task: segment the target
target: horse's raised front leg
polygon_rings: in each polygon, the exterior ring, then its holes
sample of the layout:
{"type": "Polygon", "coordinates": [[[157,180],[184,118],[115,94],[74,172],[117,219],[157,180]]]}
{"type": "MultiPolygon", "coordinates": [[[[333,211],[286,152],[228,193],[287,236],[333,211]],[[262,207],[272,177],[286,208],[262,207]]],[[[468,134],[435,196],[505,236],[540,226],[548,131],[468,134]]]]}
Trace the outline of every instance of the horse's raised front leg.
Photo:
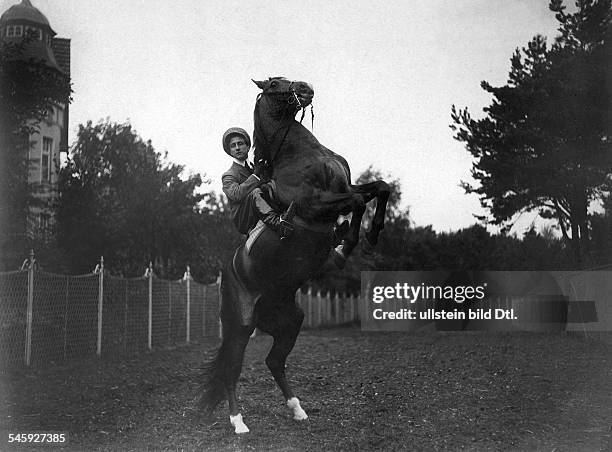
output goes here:
{"type": "Polygon", "coordinates": [[[359,241],[359,234],[362,220],[365,210],[365,204],[363,196],[360,194],[352,194],[352,215],[348,231],[343,241],[336,249],[336,251],[342,254],[346,258],[349,256],[359,241]]]}
{"type": "Polygon", "coordinates": [[[340,244],[333,251],[338,257],[338,259],[333,259],[336,264],[339,268],[343,268],[346,260],[353,250],[359,241],[359,234],[362,218],[365,211],[365,205],[364,198],[361,194],[349,193],[344,205],[345,206],[339,205],[339,211],[342,215],[352,211],[352,216],[348,230],[340,244]]]}
{"type": "Polygon", "coordinates": [[[373,246],[377,244],[380,231],[384,228],[384,222],[387,204],[390,194],[390,186],[385,182],[380,180],[360,185],[352,185],[351,188],[354,193],[362,194],[365,204],[376,198],[377,202],[376,208],[369,231],[366,232],[365,236],[369,243],[373,246]]]}
{"type": "Polygon", "coordinates": [[[273,337],[273,344],[265,361],[281,391],[286,401],[287,405],[291,410],[294,419],[298,421],[304,420],[308,418],[307,414],[302,408],[299,400],[294,394],[288,383],[286,376],[286,360],[294,346],[300,330],[303,321],[304,315],[303,311],[297,306],[293,300],[287,300],[287,304],[283,304],[282,308],[268,310],[264,316],[259,316],[257,326],[263,331],[269,334],[273,337]]]}
{"type": "Polygon", "coordinates": [[[351,192],[340,193],[326,192],[322,192],[314,205],[318,214],[315,217],[327,216],[337,218],[339,214],[345,215],[352,212],[352,216],[348,230],[341,243],[334,250],[339,257],[340,262],[335,262],[341,269],[346,259],[351,253],[359,241],[359,234],[362,218],[365,211],[364,195],[351,192]]]}

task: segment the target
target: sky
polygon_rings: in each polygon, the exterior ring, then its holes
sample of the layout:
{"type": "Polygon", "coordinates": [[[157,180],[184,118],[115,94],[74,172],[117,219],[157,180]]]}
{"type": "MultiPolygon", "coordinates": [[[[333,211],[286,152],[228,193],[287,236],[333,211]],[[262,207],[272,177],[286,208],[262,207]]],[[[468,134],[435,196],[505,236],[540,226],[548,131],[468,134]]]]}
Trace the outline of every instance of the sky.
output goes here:
{"type": "MultiPolygon", "coordinates": [[[[169,161],[184,165],[186,173],[200,173],[211,182],[202,191],[221,191],[220,176],[232,163],[221,147],[221,136],[228,127],[239,126],[252,133],[255,100],[259,90],[251,81],[277,76],[309,82],[315,87],[313,127],[308,110],[304,122],[321,143],[348,159],[354,179],[371,164],[389,180],[399,179],[402,190],[402,207],[410,209],[410,218],[418,226],[432,225],[437,232],[457,230],[475,224],[474,214],[483,214],[476,195],[466,195],[459,186],[460,180],[470,182],[471,157],[449,128],[451,106],[466,107],[478,118],[492,99],[479,85],[483,79],[496,86],[506,84],[512,53],[539,33],[552,42],[558,26],[547,0],[388,0],[381,2],[358,0],[263,1],[141,0],[31,0],[48,19],[57,36],[71,39],[71,73],[74,93],[70,111],[69,142],[74,142],[79,124],[106,119],[121,123],[129,121],[138,134],[161,152],[168,152],[169,161]]],[[[523,217],[513,232],[522,233],[532,220],[534,215],[523,217]]],[[[0,0],[2,13],[20,0],[0,0]]]]}

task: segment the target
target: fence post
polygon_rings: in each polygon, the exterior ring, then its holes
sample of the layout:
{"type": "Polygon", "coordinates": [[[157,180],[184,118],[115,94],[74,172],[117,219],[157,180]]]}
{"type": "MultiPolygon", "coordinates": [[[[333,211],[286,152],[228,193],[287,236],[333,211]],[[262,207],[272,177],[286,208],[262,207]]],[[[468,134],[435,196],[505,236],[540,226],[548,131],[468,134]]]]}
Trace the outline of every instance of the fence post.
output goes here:
{"type": "Polygon", "coordinates": [[[318,319],[317,326],[321,326],[322,322],[322,300],[320,290],[318,290],[317,293],[316,297],[318,308],[317,317],[318,319]]]}
{"type": "Polygon", "coordinates": [[[354,296],[351,292],[349,300],[350,304],[350,322],[354,322],[355,318],[354,311],[354,296]]]}
{"type": "Polygon", "coordinates": [[[34,264],[35,260],[34,255],[34,250],[31,249],[28,265],[28,282],[27,305],[27,316],[26,333],[25,356],[25,362],[28,367],[31,363],[32,334],[33,320],[33,302],[34,292],[33,294],[34,286],[34,264]]]}
{"type": "Polygon", "coordinates": [[[337,325],[341,323],[342,323],[342,319],[340,317],[340,313],[339,309],[340,309],[339,297],[339,293],[337,292],[336,292],[334,300],[335,302],[335,324],[337,325]]]}
{"type": "Polygon", "coordinates": [[[123,334],[124,339],[123,344],[124,342],[124,352],[127,353],[128,349],[128,340],[127,336],[128,328],[127,329],[128,321],[128,282],[130,282],[126,279],[123,281],[125,282],[124,297],[124,336],[123,334]]]}
{"type": "Polygon", "coordinates": [[[148,278],[148,350],[152,350],[152,292],[153,270],[152,263],[151,260],[145,274],[148,278]]]}
{"type": "Polygon", "coordinates": [[[103,321],[102,317],[103,313],[103,297],[104,293],[103,289],[104,277],[104,259],[101,255],[99,266],[98,265],[94,271],[96,273],[96,269],[99,276],[98,306],[97,343],[97,348],[96,353],[98,357],[101,357],[102,337],[102,329],[103,321]]]}
{"type": "Polygon", "coordinates": [[[307,322],[308,326],[312,328],[313,327],[312,298],[312,287],[308,287],[307,298],[307,310],[308,308],[307,315],[307,322]]]}
{"type": "Polygon", "coordinates": [[[327,325],[329,318],[328,312],[329,308],[327,305],[327,297],[329,296],[329,292],[325,292],[325,295],[321,297],[321,303],[323,306],[323,317],[322,321],[324,325],[327,325]]]}
{"type": "Polygon", "coordinates": [[[206,303],[208,296],[208,285],[203,285],[204,295],[202,301],[202,338],[203,340],[206,336],[206,303]]]}
{"type": "Polygon", "coordinates": [[[349,323],[353,320],[350,317],[350,305],[349,307],[350,299],[349,297],[351,295],[347,292],[346,291],[344,295],[345,296],[344,303],[345,308],[344,311],[344,318],[347,320],[345,321],[349,323]]]}
{"type": "MultiPolygon", "coordinates": [[[[221,299],[221,288],[222,272],[220,269],[216,280],[217,288],[218,299],[218,303],[219,313],[220,311],[221,305],[220,307],[221,299]]],[[[222,324],[220,316],[218,319],[218,330],[219,338],[222,339],[223,337],[223,329],[222,324]]]]}
{"type": "Polygon", "coordinates": [[[184,278],[186,282],[186,292],[187,296],[186,313],[186,343],[189,344],[190,342],[190,282],[191,278],[189,265],[187,265],[186,271],[184,275],[184,278]]]}
{"type": "Polygon", "coordinates": [[[67,361],[67,334],[68,312],[68,298],[69,290],[68,290],[70,278],[66,277],[65,299],[64,314],[63,343],[63,353],[64,361],[67,361]]]}
{"type": "Polygon", "coordinates": [[[171,284],[168,280],[167,282],[168,286],[168,307],[169,305],[168,314],[168,344],[169,346],[172,342],[172,297],[171,284]]]}

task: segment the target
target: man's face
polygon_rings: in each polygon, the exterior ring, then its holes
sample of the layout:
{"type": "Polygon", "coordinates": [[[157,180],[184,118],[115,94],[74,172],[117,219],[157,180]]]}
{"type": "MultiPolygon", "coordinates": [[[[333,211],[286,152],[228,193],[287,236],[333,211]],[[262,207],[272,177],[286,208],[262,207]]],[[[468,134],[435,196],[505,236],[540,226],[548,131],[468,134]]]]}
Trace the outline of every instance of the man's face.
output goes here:
{"type": "Polygon", "coordinates": [[[243,161],[247,159],[248,155],[249,149],[244,138],[240,136],[232,136],[229,141],[229,148],[231,156],[238,160],[243,161]]]}

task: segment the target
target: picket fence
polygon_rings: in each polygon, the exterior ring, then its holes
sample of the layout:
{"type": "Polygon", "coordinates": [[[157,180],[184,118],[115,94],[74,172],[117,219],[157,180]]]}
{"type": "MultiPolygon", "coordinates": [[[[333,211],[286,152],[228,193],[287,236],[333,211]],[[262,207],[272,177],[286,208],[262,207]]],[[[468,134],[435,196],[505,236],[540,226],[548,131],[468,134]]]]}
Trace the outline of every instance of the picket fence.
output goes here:
{"type": "MultiPolygon", "coordinates": [[[[203,284],[193,281],[188,267],[182,280],[172,281],[157,278],[149,268],[140,278],[119,278],[104,272],[103,260],[90,275],[73,276],[50,273],[38,270],[33,255],[19,271],[0,273],[0,369],[54,363],[60,364],[90,357],[128,356],[161,348],[181,345],[221,337],[219,314],[219,283],[203,284]]],[[[358,297],[314,293],[310,290],[306,293],[296,292],[296,301],[305,312],[304,327],[311,328],[348,323],[359,319],[358,297]]]]}

